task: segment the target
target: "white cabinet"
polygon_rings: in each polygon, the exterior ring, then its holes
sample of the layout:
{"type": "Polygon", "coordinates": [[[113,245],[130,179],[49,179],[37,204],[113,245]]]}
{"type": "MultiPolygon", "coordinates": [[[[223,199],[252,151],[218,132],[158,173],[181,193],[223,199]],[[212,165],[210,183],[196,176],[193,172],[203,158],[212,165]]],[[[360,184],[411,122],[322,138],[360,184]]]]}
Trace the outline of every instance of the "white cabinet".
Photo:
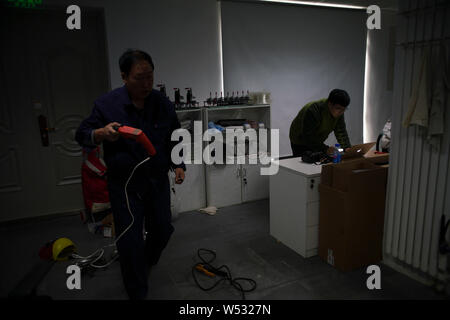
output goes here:
{"type": "MultiPolygon", "coordinates": [[[[175,210],[181,212],[196,210],[208,206],[224,207],[245,202],[269,198],[269,178],[260,174],[261,163],[251,164],[246,154],[244,164],[238,163],[235,157],[233,164],[215,164],[211,165],[201,164],[188,164],[184,184],[174,186],[175,192],[172,203],[175,210]]],[[[190,121],[202,121],[204,132],[208,127],[208,121],[216,122],[220,120],[241,119],[251,120],[257,123],[264,123],[265,128],[270,129],[270,105],[253,105],[251,106],[227,106],[182,110],[177,110],[177,115],[180,123],[188,125],[190,121]]],[[[200,147],[192,143],[191,150],[192,158],[195,152],[194,147],[200,147]]],[[[201,142],[202,154],[207,142],[201,142]]],[[[270,143],[266,144],[270,148],[270,143]]],[[[224,145],[224,155],[226,150],[224,145]]],[[[268,136],[270,140],[270,132],[268,136]]]]}
{"type": "Polygon", "coordinates": [[[258,200],[265,199],[269,197],[269,176],[265,175],[261,175],[260,170],[262,166],[259,164],[245,164],[241,165],[242,187],[242,201],[245,202],[258,200]]]}
{"type": "Polygon", "coordinates": [[[183,212],[195,210],[205,207],[206,203],[205,173],[203,164],[186,164],[185,181],[181,184],[172,184],[175,193],[171,190],[173,209],[177,212],[183,212]]]}
{"type": "MultiPolygon", "coordinates": [[[[191,164],[186,164],[185,180],[181,185],[173,184],[172,185],[175,190],[175,194],[171,189],[171,198],[172,208],[176,213],[197,210],[206,206],[205,168],[203,164],[194,164],[193,158],[195,152],[195,148],[201,147],[201,145],[198,146],[193,144],[193,136],[192,134],[191,145],[187,147],[191,147],[191,164]]],[[[178,119],[182,126],[190,126],[184,128],[187,129],[193,134],[193,121],[203,121],[203,112],[201,108],[196,109],[176,110],[178,119]]],[[[171,175],[169,172],[169,178],[171,175]]]]}
{"type": "MultiPolygon", "coordinates": [[[[247,148],[244,162],[238,163],[236,156],[232,164],[222,165],[206,165],[206,181],[207,205],[210,206],[222,207],[237,204],[245,202],[269,198],[269,180],[268,176],[263,176],[260,172],[261,164],[258,157],[257,164],[250,164],[249,153],[252,149],[247,148]]],[[[209,120],[215,123],[220,120],[233,119],[244,119],[248,121],[254,121],[257,123],[263,123],[266,129],[270,129],[270,105],[256,105],[252,106],[227,106],[206,108],[204,111],[204,130],[207,129],[209,120]]],[[[262,150],[255,150],[256,152],[250,156],[255,157],[262,150]]],[[[226,154],[225,144],[223,153],[226,154]]],[[[267,135],[270,140],[270,132],[267,135]]],[[[270,143],[266,143],[267,146],[270,147],[270,143]]],[[[266,148],[265,152],[270,151],[266,148]]]]}
{"type": "Polygon", "coordinates": [[[215,164],[213,165],[207,165],[206,168],[207,204],[209,206],[222,207],[242,203],[241,176],[241,167],[237,164],[215,164]]]}
{"type": "Polygon", "coordinates": [[[207,206],[223,207],[241,203],[269,198],[269,180],[268,176],[262,175],[260,173],[261,164],[250,164],[246,163],[247,164],[207,165],[206,168],[207,206]]]}
{"type": "Polygon", "coordinates": [[[292,158],[278,161],[279,169],[277,175],[269,176],[270,182],[270,234],[278,240],[304,257],[310,257],[316,255],[318,250],[319,214],[319,197],[318,186],[320,182],[321,165],[306,164],[301,162],[301,158],[292,158]]]}

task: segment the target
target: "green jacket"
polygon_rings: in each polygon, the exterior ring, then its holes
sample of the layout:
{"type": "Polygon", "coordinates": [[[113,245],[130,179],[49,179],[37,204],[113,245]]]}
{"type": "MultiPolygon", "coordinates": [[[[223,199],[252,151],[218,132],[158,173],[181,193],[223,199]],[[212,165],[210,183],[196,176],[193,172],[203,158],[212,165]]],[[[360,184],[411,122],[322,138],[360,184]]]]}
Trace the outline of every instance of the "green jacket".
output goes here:
{"type": "Polygon", "coordinates": [[[326,151],[328,147],[324,143],[324,142],[332,131],[334,131],[337,140],[343,149],[351,147],[346,128],[345,120],[343,115],[336,119],[332,117],[331,113],[329,112],[327,98],[311,102],[305,105],[299,112],[291,124],[290,128],[289,137],[292,144],[310,147],[309,148],[313,151],[326,151]]]}

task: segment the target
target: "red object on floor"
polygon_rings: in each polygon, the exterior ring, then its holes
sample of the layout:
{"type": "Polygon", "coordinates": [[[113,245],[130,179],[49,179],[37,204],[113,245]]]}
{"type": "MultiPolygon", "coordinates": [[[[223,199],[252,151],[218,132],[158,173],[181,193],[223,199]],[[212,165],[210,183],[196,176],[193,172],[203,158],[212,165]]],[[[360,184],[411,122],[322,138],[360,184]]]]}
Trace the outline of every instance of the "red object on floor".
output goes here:
{"type": "Polygon", "coordinates": [[[46,243],[43,247],[40,248],[39,253],[40,258],[44,260],[51,260],[53,255],[52,248],[53,250],[53,242],[54,241],[46,243]]]}
{"type": "Polygon", "coordinates": [[[91,213],[93,204],[96,203],[100,204],[109,203],[109,196],[106,177],[107,168],[100,156],[100,148],[98,147],[89,152],[83,149],[83,156],[84,160],[82,166],[82,188],[84,199],[86,209],[91,213]]]}

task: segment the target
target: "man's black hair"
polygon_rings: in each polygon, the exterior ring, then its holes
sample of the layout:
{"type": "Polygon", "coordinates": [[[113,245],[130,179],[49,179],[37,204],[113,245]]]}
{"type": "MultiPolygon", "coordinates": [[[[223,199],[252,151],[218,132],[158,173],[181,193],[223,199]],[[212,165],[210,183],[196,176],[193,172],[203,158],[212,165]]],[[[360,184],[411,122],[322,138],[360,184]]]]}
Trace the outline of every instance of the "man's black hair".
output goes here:
{"type": "Polygon", "coordinates": [[[123,53],[119,59],[119,63],[120,71],[124,73],[127,77],[129,74],[132,66],[135,62],[143,60],[147,61],[151,66],[153,70],[154,69],[154,65],[151,56],[147,53],[141,50],[135,49],[128,49],[123,53]]]}
{"type": "Polygon", "coordinates": [[[344,107],[347,107],[350,103],[350,98],[348,94],[345,90],[337,89],[333,89],[330,93],[328,99],[329,102],[334,105],[334,104],[338,104],[344,107]]]}

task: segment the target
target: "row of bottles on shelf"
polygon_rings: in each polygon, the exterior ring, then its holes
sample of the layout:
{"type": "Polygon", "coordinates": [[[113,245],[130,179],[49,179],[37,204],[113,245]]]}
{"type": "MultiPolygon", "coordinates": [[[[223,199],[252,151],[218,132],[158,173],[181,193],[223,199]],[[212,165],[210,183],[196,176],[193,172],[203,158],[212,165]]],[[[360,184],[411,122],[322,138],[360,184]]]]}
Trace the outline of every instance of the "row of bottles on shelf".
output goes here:
{"type": "MultiPolygon", "coordinates": [[[[197,108],[200,104],[195,100],[192,92],[192,88],[185,88],[186,90],[186,102],[182,102],[183,99],[184,101],[184,96],[181,95],[180,88],[174,88],[174,100],[172,101],[174,104],[176,109],[186,109],[197,108]]],[[[160,89],[159,90],[164,96],[168,97],[167,95],[166,88],[164,84],[159,84],[156,86],[160,89]]]]}
{"type": "MultiPolygon", "coordinates": [[[[244,90],[240,96],[238,91],[232,91],[231,97],[228,91],[224,98],[222,91],[219,98],[217,92],[215,92],[215,96],[213,99],[211,91],[209,98],[204,102],[204,106],[209,107],[218,106],[241,105],[247,105],[251,102],[249,92],[247,89],[247,94],[244,94],[244,90]]],[[[190,109],[199,107],[199,103],[195,99],[192,92],[192,88],[186,88],[186,100],[187,101],[183,102],[184,96],[181,95],[180,88],[174,88],[174,100],[172,100],[177,110],[184,109],[190,109]]],[[[162,94],[168,98],[166,88],[164,84],[158,84],[157,86],[162,94]]]]}
{"type": "Polygon", "coordinates": [[[228,91],[225,97],[223,97],[223,93],[221,91],[220,97],[217,96],[217,92],[215,92],[215,96],[216,97],[212,98],[212,94],[210,91],[210,96],[206,101],[206,106],[219,106],[240,105],[246,105],[249,103],[250,99],[249,95],[249,91],[247,89],[247,93],[248,94],[244,95],[244,91],[242,91],[242,95],[240,97],[238,91],[236,91],[236,95],[235,97],[235,92],[233,91],[231,96],[230,96],[228,91]]]}

